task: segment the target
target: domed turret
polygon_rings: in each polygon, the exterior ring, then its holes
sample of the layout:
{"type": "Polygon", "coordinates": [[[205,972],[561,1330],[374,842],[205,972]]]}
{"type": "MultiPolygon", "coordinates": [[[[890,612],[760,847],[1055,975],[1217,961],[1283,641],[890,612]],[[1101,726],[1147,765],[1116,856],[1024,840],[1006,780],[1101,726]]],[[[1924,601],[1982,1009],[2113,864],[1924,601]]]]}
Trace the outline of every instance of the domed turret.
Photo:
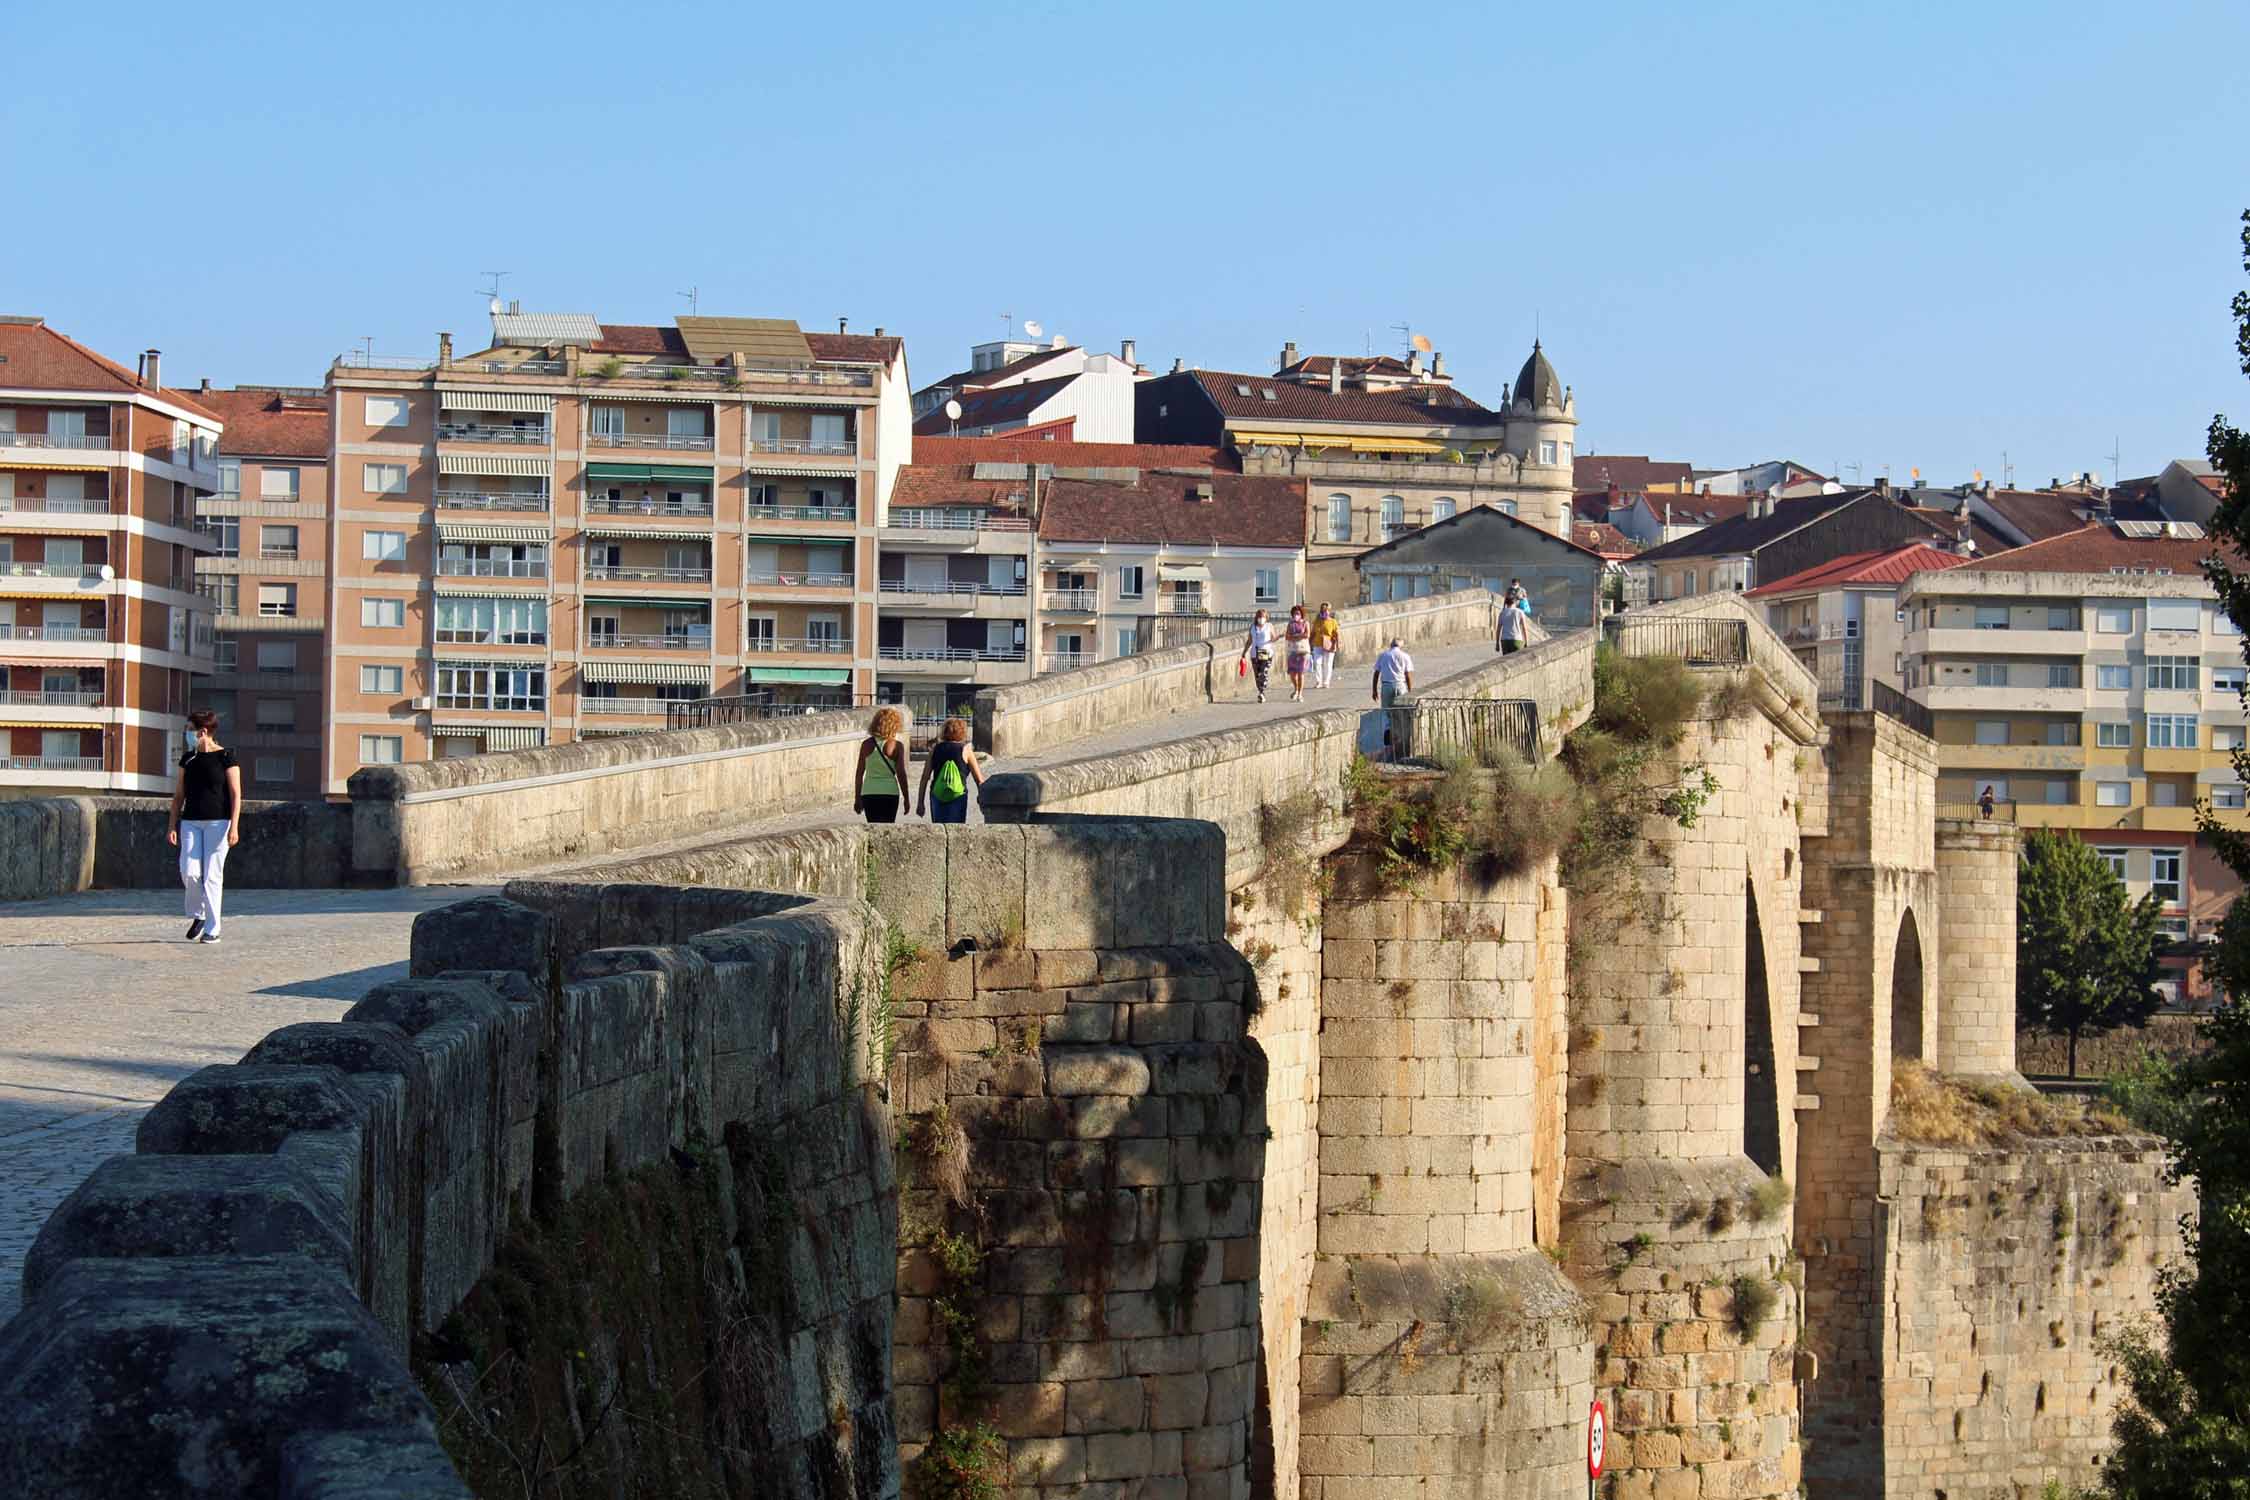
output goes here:
{"type": "Polygon", "coordinates": [[[1511,402],[1529,402],[1534,409],[1559,408],[1564,404],[1565,389],[1545,355],[1539,342],[1535,339],[1534,348],[1522,367],[1511,390],[1511,402]]]}
{"type": "Polygon", "coordinates": [[[1503,416],[1504,446],[1521,464],[1519,515],[1560,535],[1568,537],[1574,459],[1575,401],[1570,389],[1563,385],[1537,340],[1508,394],[1503,416]]]}

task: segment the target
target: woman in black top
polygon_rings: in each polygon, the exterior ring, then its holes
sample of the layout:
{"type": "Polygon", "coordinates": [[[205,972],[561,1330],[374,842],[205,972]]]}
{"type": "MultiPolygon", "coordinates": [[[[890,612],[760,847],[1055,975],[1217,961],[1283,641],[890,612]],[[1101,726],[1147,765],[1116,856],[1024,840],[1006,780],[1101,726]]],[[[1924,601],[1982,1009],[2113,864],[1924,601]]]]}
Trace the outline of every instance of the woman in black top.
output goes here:
{"type": "Polygon", "coordinates": [[[947,718],[925,764],[918,791],[918,812],[928,814],[935,824],[966,824],[969,807],[969,780],[981,786],[986,778],[969,742],[969,726],[963,718],[947,718]]]}
{"type": "Polygon", "coordinates": [[[215,741],[216,714],[200,708],[187,716],[194,744],[182,757],[170,813],[169,841],[180,849],[180,871],[186,895],[187,940],[208,943],[220,942],[224,866],[228,852],[238,840],[242,799],[240,770],[233,753],[215,741]]]}

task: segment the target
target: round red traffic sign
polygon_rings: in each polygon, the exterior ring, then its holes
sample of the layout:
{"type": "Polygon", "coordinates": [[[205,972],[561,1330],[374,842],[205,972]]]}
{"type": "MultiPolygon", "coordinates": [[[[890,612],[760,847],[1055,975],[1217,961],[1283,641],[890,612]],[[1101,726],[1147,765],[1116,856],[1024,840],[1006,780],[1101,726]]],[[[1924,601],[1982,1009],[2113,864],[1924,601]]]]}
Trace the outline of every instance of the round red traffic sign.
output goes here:
{"type": "Polygon", "coordinates": [[[1606,1414],[1601,1402],[1597,1400],[1591,1404],[1589,1417],[1587,1441],[1587,1459],[1589,1478],[1598,1479],[1602,1474],[1606,1441],[1606,1414]]]}

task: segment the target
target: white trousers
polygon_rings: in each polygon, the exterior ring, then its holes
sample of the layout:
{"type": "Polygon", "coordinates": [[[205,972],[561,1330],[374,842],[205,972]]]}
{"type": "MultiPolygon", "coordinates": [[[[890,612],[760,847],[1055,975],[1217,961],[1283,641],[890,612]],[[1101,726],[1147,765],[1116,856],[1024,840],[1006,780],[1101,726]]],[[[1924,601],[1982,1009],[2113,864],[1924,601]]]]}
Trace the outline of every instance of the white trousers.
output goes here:
{"type": "Polygon", "coordinates": [[[1326,688],[1331,685],[1335,656],[1335,652],[1315,647],[1311,652],[1312,680],[1315,687],[1326,688]]]}
{"type": "Polygon", "coordinates": [[[224,820],[182,821],[179,826],[179,869],[185,892],[185,911],[188,918],[203,920],[207,933],[217,935],[221,925],[224,867],[229,850],[227,839],[229,821],[224,820]]]}

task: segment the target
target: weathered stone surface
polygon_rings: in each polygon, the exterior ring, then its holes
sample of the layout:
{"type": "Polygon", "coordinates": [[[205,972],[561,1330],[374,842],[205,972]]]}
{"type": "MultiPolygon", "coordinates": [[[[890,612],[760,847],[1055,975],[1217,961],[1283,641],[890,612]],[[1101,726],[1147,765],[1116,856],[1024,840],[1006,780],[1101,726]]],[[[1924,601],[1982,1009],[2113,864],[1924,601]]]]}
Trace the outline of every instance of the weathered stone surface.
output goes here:
{"type": "Polygon", "coordinates": [[[548,985],[554,945],[552,918],[501,896],[482,896],[420,914],[414,921],[410,969],[412,976],[432,976],[448,970],[481,969],[510,969],[523,973],[542,990],[548,985]]]}
{"type": "Polygon", "coordinates": [[[326,1432],[291,1436],[283,1446],[278,1500],[472,1500],[472,1493],[459,1478],[443,1450],[426,1429],[410,1426],[367,1431],[326,1432]]]}
{"type": "Polygon", "coordinates": [[[1045,1052],[1048,1091],[1057,1096],[1103,1095],[1138,1095],[1148,1093],[1151,1082],[1150,1062],[1136,1050],[1114,1047],[1085,1047],[1051,1046],[1045,1052]]]}
{"type": "Polygon", "coordinates": [[[137,1150],[151,1154],[223,1154],[270,1153],[291,1131],[343,1129],[357,1123],[362,1110],[345,1086],[344,1075],[336,1068],[315,1065],[241,1064],[209,1066],[180,1081],[144,1118],[137,1132],[137,1150]]]}

